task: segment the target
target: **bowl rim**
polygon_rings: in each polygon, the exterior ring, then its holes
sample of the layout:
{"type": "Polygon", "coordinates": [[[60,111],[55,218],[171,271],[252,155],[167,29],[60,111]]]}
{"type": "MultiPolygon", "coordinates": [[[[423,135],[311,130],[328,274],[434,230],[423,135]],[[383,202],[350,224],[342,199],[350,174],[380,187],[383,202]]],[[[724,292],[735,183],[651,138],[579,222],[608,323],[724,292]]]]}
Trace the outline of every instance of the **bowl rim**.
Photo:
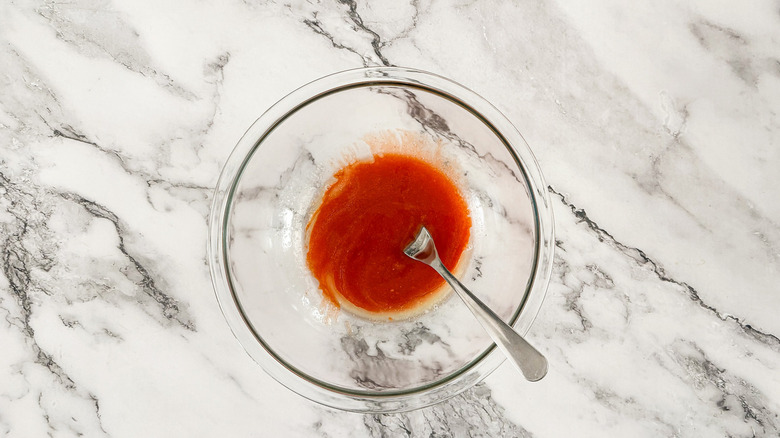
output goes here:
{"type": "Polygon", "coordinates": [[[551,273],[554,248],[554,219],[549,193],[537,161],[522,135],[498,109],[475,92],[445,77],[421,70],[399,67],[365,67],[331,74],[307,83],[283,97],[262,114],[243,135],[227,159],[216,185],[209,218],[207,252],[212,282],[219,306],[232,332],[249,356],[262,367],[264,371],[287,388],[312,401],[335,408],[357,412],[398,412],[427,406],[454,396],[484,379],[503,362],[504,356],[493,344],[462,368],[440,380],[408,390],[390,391],[357,391],[328,384],[298,370],[277,356],[254,330],[244,314],[233,289],[225,238],[233,194],[244,169],[265,138],[286,119],[310,103],[331,94],[355,88],[382,85],[392,85],[421,89],[452,101],[479,119],[501,140],[523,176],[534,216],[535,246],[532,273],[526,285],[525,296],[509,322],[519,333],[526,334],[537,315],[545,296],[551,273]]]}

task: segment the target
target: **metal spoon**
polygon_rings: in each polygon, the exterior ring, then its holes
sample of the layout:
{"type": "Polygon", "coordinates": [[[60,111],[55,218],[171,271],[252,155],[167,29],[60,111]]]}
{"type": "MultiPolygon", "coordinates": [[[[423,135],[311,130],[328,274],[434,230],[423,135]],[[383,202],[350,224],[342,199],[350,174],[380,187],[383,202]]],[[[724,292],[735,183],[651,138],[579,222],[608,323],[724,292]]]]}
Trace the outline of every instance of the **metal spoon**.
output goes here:
{"type": "Polygon", "coordinates": [[[534,382],[539,380],[547,374],[548,364],[546,358],[520,335],[516,332],[462,284],[443,264],[439,258],[433,239],[427,229],[423,226],[414,240],[404,249],[404,253],[411,258],[429,265],[439,273],[465,303],[496,344],[528,380],[534,382]]]}

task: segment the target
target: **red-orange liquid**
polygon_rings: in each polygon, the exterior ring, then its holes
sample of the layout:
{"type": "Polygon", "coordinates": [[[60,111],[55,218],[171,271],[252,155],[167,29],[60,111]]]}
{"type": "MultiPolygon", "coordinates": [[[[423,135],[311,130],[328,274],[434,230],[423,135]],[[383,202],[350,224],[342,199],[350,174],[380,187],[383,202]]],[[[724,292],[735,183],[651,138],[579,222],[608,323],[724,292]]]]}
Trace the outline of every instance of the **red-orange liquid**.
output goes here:
{"type": "Polygon", "coordinates": [[[453,181],[436,167],[418,158],[399,154],[376,155],[373,162],[356,162],[341,169],[334,176],[336,180],[325,192],[321,204],[307,225],[309,232],[307,262],[310,269],[319,282],[325,296],[338,307],[337,293],[355,306],[369,312],[393,312],[411,309],[444,284],[443,280],[432,268],[409,258],[402,251],[412,240],[422,224],[427,228],[435,240],[439,256],[447,268],[454,269],[468,243],[471,223],[467,205],[453,181]]]}

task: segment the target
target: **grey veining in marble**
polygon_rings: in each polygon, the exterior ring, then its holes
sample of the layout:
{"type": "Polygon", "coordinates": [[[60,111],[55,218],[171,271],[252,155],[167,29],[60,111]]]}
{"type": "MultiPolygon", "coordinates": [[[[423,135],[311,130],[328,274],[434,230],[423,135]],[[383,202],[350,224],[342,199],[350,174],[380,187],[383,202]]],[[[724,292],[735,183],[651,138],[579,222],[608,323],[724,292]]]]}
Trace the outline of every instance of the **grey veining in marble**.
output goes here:
{"type": "Polygon", "coordinates": [[[532,436],[779,436],[780,432],[780,180],[780,17],[776,2],[762,0],[750,4],[690,3],[440,1],[222,1],[13,0],[0,7],[0,436],[532,436]],[[537,384],[528,384],[506,363],[473,390],[439,405],[405,414],[366,416],[332,411],[298,397],[264,374],[232,337],[214,299],[206,262],[205,241],[212,188],[233,145],[262,112],[292,89],[328,73],[368,65],[410,66],[447,76],[478,92],[506,114],[529,142],[546,176],[556,215],[556,260],[548,295],[528,337],[551,361],[550,375],[537,384]]]}

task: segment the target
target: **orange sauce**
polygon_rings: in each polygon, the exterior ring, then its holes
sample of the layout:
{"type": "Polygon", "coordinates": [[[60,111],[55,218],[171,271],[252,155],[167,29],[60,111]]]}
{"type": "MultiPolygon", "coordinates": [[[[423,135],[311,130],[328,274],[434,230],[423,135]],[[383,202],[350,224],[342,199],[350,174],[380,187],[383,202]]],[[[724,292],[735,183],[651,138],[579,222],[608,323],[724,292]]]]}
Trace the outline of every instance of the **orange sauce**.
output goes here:
{"type": "Polygon", "coordinates": [[[431,268],[406,256],[402,251],[414,238],[421,225],[425,226],[434,238],[441,260],[450,270],[456,266],[469,241],[471,222],[468,207],[455,183],[443,172],[433,165],[419,158],[403,154],[392,153],[375,155],[372,161],[353,162],[340,169],[334,175],[335,181],[326,189],[320,204],[307,225],[308,237],[307,265],[320,285],[324,296],[334,305],[356,308],[363,313],[389,315],[406,312],[429,301],[431,296],[445,284],[442,278],[431,268]]]}

